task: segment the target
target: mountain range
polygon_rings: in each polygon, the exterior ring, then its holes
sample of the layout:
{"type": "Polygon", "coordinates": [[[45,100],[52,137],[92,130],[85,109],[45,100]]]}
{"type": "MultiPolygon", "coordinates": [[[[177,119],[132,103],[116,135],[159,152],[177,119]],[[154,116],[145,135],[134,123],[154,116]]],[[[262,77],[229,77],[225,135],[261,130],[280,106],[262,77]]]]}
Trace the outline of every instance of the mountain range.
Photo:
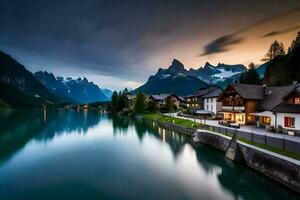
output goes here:
{"type": "Polygon", "coordinates": [[[21,64],[12,57],[4,52],[0,51],[0,107],[11,107],[15,108],[24,107],[40,107],[43,105],[49,106],[58,104],[63,102],[74,103],[89,103],[99,101],[109,101],[112,93],[109,89],[101,89],[92,82],[90,82],[85,78],[79,78],[75,80],[70,78],[56,77],[51,73],[45,72],[38,72],[34,74],[27,70],[24,65],[21,64]]]}
{"type": "Polygon", "coordinates": [[[100,101],[109,101],[111,97],[112,93],[109,89],[100,89],[97,85],[92,82],[90,82],[85,78],[79,78],[75,79],[68,77],[66,78],[58,76],[56,77],[51,73],[39,71],[39,72],[34,73],[34,77],[39,81],[51,92],[57,96],[69,102],[74,103],[90,103],[100,101]]]}
{"type": "MultiPolygon", "coordinates": [[[[0,50],[0,107],[39,107],[43,105],[49,106],[63,102],[74,103],[89,103],[97,101],[109,101],[112,94],[111,90],[99,88],[95,83],[89,81],[85,78],[64,78],[59,76],[55,76],[51,73],[39,71],[33,74],[29,71],[21,64],[9,55],[0,50]]],[[[208,63],[197,69],[185,69],[184,65],[178,60],[174,59],[169,67],[165,69],[160,68],[155,75],[150,76],[146,83],[133,91],[133,93],[142,92],[149,94],[176,93],[181,96],[192,94],[201,89],[215,86],[224,89],[227,85],[238,81],[242,73],[246,72],[247,68],[243,65],[229,65],[221,63],[215,66],[208,63]]],[[[300,46],[298,45],[290,52],[283,56],[278,56],[256,68],[257,73],[264,84],[272,86],[281,85],[288,85],[294,82],[300,82],[300,46]]]]}
{"type": "Polygon", "coordinates": [[[47,90],[43,84],[36,80],[32,73],[25,69],[25,67],[10,56],[1,51],[0,52],[0,99],[2,106],[5,105],[5,107],[11,106],[12,107],[34,107],[44,105],[50,105],[60,101],[62,100],[47,90]]]}
{"type": "Polygon", "coordinates": [[[192,69],[187,70],[182,63],[178,59],[174,59],[171,65],[166,69],[160,68],[156,74],[149,77],[148,81],[140,87],[134,90],[134,94],[140,91],[149,94],[174,93],[178,95],[185,95],[192,94],[201,89],[206,88],[213,85],[218,86],[224,88],[229,84],[238,80],[241,74],[246,71],[246,67],[243,65],[228,65],[219,63],[216,67],[207,62],[204,66],[197,69],[192,69]]]}

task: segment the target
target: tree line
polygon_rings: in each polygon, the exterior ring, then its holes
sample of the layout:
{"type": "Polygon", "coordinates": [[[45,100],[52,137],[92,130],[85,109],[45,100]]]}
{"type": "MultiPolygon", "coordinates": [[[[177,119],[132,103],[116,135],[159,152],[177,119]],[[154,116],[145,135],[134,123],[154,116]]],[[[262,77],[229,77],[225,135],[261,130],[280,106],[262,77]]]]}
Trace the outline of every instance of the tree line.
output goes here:
{"type": "MultiPolygon", "coordinates": [[[[254,63],[250,63],[246,72],[242,74],[241,75],[239,79],[239,83],[252,84],[254,84],[259,85],[263,83],[263,81],[259,76],[259,75],[256,70],[255,64],[254,63]]],[[[260,61],[269,62],[275,59],[276,58],[286,55],[285,47],[284,47],[283,43],[276,40],[270,45],[270,46],[267,52],[263,58],[260,61]]],[[[299,31],[288,49],[288,53],[292,52],[300,43],[300,31],[299,31]]]]}
{"type": "Polygon", "coordinates": [[[120,113],[129,115],[138,114],[146,112],[155,112],[161,110],[159,111],[166,112],[171,112],[178,109],[176,105],[172,102],[171,98],[167,98],[166,101],[165,105],[162,107],[158,107],[157,103],[153,100],[147,99],[147,97],[144,93],[140,92],[139,91],[133,99],[134,100],[130,99],[130,97],[132,92],[131,92],[126,89],[122,91],[118,92],[114,91],[112,95],[110,105],[108,106],[108,110],[109,110],[113,113],[120,113]]]}
{"type": "Polygon", "coordinates": [[[111,103],[109,107],[109,109],[112,113],[116,113],[121,112],[124,114],[135,114],[142,113],[147,110],[149,110],[148,102],[146,101],[146,97],[144,93],[139,92],[134,99],[135,100],[131,100],[126,96],[131,94],[130,93],[126,88],[122,91],[118,92],[114,91],[111,98],[111,103]]]}

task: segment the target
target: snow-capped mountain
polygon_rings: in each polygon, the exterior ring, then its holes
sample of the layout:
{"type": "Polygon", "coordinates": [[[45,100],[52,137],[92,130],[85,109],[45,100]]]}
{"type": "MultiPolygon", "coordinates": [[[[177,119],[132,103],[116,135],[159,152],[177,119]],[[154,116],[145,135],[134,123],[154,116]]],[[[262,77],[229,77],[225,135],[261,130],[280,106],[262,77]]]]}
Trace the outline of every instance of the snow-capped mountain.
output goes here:
{"type": "Polygon", "coordinates": [[[220,63],[216,66],[214,66],[207,62],[204,66],[197,69],[190,69],[189,72],[191,75],[196,76],[202,80],[209,84],[217,84],[221,82],[223,82],[229,79],[235,78],[238,79],[240,74],[246,71],[246,67],[243,65],[237,64],[239,65],[229,65],[221,63],[220,63]]]}
{"type": "Polygon", "coordinates": [[[219,63],[217,66],[214,66],[209,63],[207,63],[202,67],[195,69],[192,68],[188,70],[185,69],[183,64],[179,60],[174,59],[171,65],[166,69],[160,68],[156,74],[149,77],[148,81],[142,86],[136,89],[134,92],[141,91],[150,94],[169,93],[173,92],[179,95],[184,95],[191,94],[195,92],[201,88],[205,88],[210,86],[218,86],[224,88],[229,84],[234,82],[239,79],[241,73],[246,72],[246,67],[243,65],[228,65],[219,63]]]}
{"type": "MultiPolygon", "coordinates": [[[[90,82],[85,78],[79,78],[75,79],[68,77],[66,78],[58,76],[56,77],[51,73],[39,71],[34,74],[35,78],[39,81],[44,85],[45,85],[47,89],[57,96],[63,98],[65,101],[75,103],[89,103],[99,101],[106,101],[110,100],[110,97],[107,97],[102,90],[97,85],[92,82],[90,82]]],[[[106,88],[105,93],[109,93],[106,88]]]]}
{"type": "Polygon", "coordinates": [[[137,93],[139,91],[149,94],[173,93],[175,93],[178,95],[186,95],[191,94],[202,88],[206,88],[209,86],[205,82],[194,76],[189,75],[189,72],[185,69],[183,64],[179,60],[174,59],[171,65],[166,69],[160,68],[156,74],[149,77],[148,81],[140,87],[134,90],[134,93],[137,93]]]}

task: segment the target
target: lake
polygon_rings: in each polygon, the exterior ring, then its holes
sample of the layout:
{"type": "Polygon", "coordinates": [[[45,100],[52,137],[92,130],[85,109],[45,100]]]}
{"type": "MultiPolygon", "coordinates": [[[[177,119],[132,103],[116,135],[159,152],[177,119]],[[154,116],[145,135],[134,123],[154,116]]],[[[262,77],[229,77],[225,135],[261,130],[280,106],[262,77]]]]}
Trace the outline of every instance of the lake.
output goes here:
{"type": "Polygon", "coordinates": [[[95,111],[50,111],[44,112],[40,110],[9,110],[0,112],[0,200],[10,199],[52,199],[124,199],[220,199],[224,200],[231,199],[299,199],[298,195],[291,190],[278,184],[266,177],[243,165],[235,164],[224,158],[224,153],[206,145],[194,144],[188,137],[160,128],[154,123],[146,123],[141,120],[124,117],[112,116],[95,111]]]}

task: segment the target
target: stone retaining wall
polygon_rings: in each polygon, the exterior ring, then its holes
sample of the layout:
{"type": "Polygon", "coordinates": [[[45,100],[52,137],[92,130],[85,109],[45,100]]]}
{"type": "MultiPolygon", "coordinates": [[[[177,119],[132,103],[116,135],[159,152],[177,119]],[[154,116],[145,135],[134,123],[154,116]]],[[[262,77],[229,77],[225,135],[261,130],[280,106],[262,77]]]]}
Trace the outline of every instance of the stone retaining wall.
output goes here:
{"type": "Polygon", "coordinates": [[[170,123],[160,122],[158,121],[157,123],[160,127],[165,128],[169,130],[170,130],[183,134],[190,136],[193,136],[197,129],[195,128],[191,128],[185,127],[170,123]]]}
{"type": "MultiPolygon", "coordinates": [[[[292,162],[286,160],[249,146],[243,143],[239,142],[239,146],[245,160],[246,165],[275,180],[289,187],[299,193],[300,193],[300,166],[292,162]]],[[[230,142],[230,138],[226,137],[216,134],[208,132],[201,131],[196,133],[197,137],[198,137],[200,142],[211,145],[220,150],[225,152],[230,142]]]]}

